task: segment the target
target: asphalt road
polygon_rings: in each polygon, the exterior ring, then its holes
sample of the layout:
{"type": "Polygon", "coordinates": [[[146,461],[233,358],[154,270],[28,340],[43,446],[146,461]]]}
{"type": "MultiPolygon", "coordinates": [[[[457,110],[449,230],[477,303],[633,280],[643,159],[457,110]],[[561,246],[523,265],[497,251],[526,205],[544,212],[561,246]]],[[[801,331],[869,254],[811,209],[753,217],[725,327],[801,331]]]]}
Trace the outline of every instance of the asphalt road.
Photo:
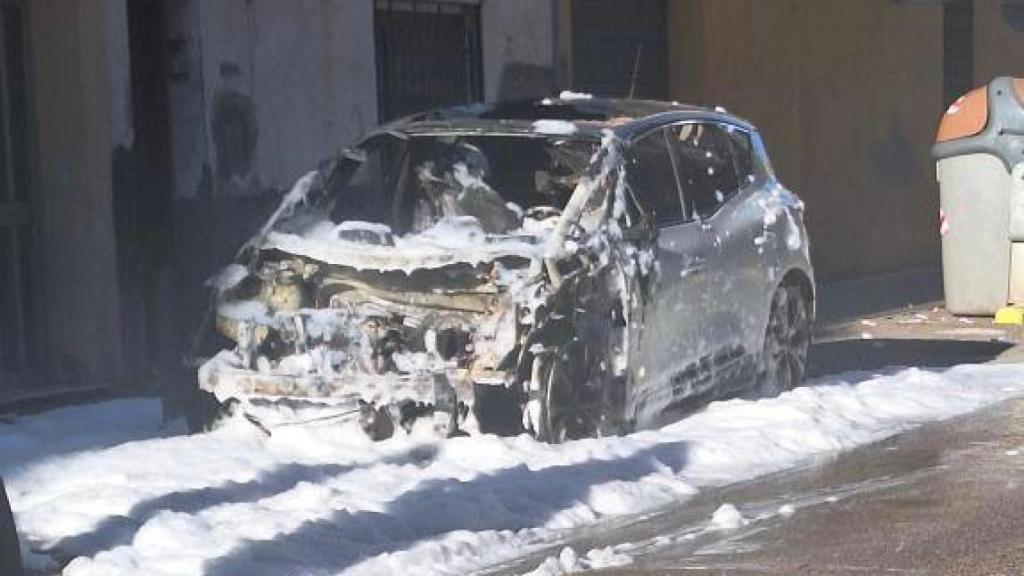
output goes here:
{"type": "MultiPolygon", "coordinates": [[[[776,514],[731,534],[702,536],[642,553],[630,569],[603,572],[627,575],[897,574],[1024,575],[1024,400],[1013,400],[981,413],[923,427],[898,437],[859,449],[819,465],[720,490],[706,499],[705,514],[721,501],[735,504],[748,518],[776,510],[783,504],[795,504],[796,511],[788,518],[776,514]]],[[[694,533],[689,526],[701,519],[690,517],[674,527],[669,516],[655,522],[665,535],[694,533]]]]}
{"type": "MultiPolygon", "coordinates": [[[[1024,400],[1013,400],[979,413],[930,425],[812,466],[720,490],[707,496],[707,510],[722,502],[731,502],[749,517],[776,510],[780,504],[797,502],[795,514],[787,518],[777,515],[732,534],[684,540],[680,545],[656,546],[638,557],[633,569],[612,571],[618,574],[756,575],[767,574],[891,574],[1024,575],[1024,400]]],[[[1019,330],[993,326],[988,319],[956,319],[937,308],[926,306],[897,313],[831,325],[822,329],[810,363],[812,373],[823,374],[897,366],[945,367],[958,364],[1024,360],[1019,330]]],[[[671,521],[670,516],[656,521],[664,530],[671,521]]]]}
{"type": "MultiPolygon", "coordinates": [[[[1005,402],[985,411],[937,423],[797,469],[714,490],[708,490],[673,509],[594,530],[564,544],[581,551],[615,545],[635,558],[630,567],[592,572],[631,576],[676,575],[793,575],[816,574],[854,575],[897,574],[924,575],[1024,575],[1024,399],[1005,402]],[[732,503],[752,522],[735,532],[707,532],[706,521],[721,503],[732,503]],[[779,515],[782,504],[796,508],[792,515],[779,515]]],[[[930,306],[826,326],[819,332],[810,368],[817,375],[897,366],[942,367],[965,363],[1024,361],[1019,330],[993,326],[988,319],[960,320],[930,306]]],[[[544,554],[507,569],[521,572],[537,566],[544,554]]]]}

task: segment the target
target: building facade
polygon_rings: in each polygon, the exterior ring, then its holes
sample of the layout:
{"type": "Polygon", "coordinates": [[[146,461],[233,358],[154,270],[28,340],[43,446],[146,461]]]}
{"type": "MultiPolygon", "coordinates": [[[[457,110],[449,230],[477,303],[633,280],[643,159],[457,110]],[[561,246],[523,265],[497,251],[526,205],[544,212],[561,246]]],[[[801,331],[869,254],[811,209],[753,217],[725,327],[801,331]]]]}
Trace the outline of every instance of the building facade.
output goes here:
{"type": "Polygon", "coordinates": [[[469,101],[537,97],[568,89],[605,95],[671,99],[727,108],[761,127],[782,180],[805,198],[818,271],[827,280],[938,265],[937,192],[929,151],[939,115],[954,96],[997,75],[1024,75],[1024,35],[1019,2],[996,0],[630,0],[10,0],[0,2],[0,398],[91,385],[145,388],[174,378],[193,323],[203,312],[203,279],[231,256],[296,178],[376,124],[421,109],[469,101]]]}

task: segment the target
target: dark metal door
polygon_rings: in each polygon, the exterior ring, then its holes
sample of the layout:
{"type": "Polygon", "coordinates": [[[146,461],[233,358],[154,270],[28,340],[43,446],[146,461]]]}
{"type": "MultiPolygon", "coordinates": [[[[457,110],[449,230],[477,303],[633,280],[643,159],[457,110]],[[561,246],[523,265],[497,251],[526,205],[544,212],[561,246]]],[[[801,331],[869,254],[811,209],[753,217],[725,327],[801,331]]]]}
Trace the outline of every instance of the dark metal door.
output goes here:
{"type": "Polygon", "coordinates": [[[944,60],[944,104],[948,106],[973,88],[974,36],[973,32],[974,20],[974,0],[950,0],[944,4],[943,20],[944,36],[943,56],[944,60]]]}
{"type": "Polygon", "coordinates": [[[626,97],[631,95],[637,98],[668,99],[668,58],[667,35],[668,17],[666,0],[573,0],[571,7],[572,67],[573,89],[608,97],[626,97]]]}
{"type": "Polygon", "coordinates": [[[482,99],[482,58],[480,34],[480,10],[478,5],[464,2],[411,0],[377,0],[374,14],[379,112],[381,122],[432,108],[474,102],[482,99]]]}
{"type": "Polygon", "coordinates": [[[29,113],[26,66],[26,18],[24,5],[21,1],[5,0],[0,3],[0,392],[25,383],[29,374],[37,365],[40,349],[37,339],[38,311],[33,282],[36,263],[33,244],[35,219],[31,195],[28,126],[29,113]]]}

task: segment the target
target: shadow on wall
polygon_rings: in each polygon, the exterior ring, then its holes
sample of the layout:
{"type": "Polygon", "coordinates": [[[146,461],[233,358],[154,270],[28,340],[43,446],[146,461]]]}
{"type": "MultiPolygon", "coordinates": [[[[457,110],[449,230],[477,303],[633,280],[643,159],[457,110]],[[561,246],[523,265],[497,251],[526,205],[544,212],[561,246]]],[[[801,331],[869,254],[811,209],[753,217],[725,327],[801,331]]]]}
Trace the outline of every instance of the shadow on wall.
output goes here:
{"type": "Polygon", "coordinates": [[[924,368],[947,368],[963,364],[976,364],[990,361],[1014,345],[1000,341],[977,341],[898,339],[849,339],[815,344],[811,349],[808,360],[808,377],[817,377],[854,371],[872,371],[893,367],[912,366],[924,368]]]}
{"type": "Polygon", "coordinates": [[[886,137],[873,147],[872,161],[874,171],[878,175],[879,181],[891,194],[903,194],[912,198],[911,189],[926,177],[922,172],[918,151],[924,148],[908,139],[905,133],[900,111],[890,111],[886,137]]]}
{"type": "Polygon", "coordinates": [[[818,285],[817,323],[821,324],[906,308],[909,305],[916,305],[940,302],[943,298],[942,270],[938,268],[919,268],[891,274],[855,278],[838,282],[829,282],[818,285]]]}
{"type": "Polygon", "coordinates": [[[554,72],[552,68],[534,64],[518,62],[514,62],[506,65],[503,69],[498,91],[498,99],[505,100],[534,99],[552,95],[556,88],[554,72]]]}
{"type": "Polygon", "coordinates": [[[131,442],[175,436],[186,432],[182,422],[161,423],[161,407],[158,401],[148,398],[123,398],[82,405],[73,405],[54,409],[37,416],[21,416],[14,419],[12,425],[0,424],[0,472],[11,482],[27,468],[78,453],[104,449],[131,442]]]}
{"type": "Polygon", "coordinates": [[[255,184],[253,177],[253,164],[259,131],[253,102],[249,97],[230,89],[217,91],[214,97],[211,119],[211,128],[215,151],[216,170],[219,183],[226,183],[242,190],[251,189],[255,184]]]}

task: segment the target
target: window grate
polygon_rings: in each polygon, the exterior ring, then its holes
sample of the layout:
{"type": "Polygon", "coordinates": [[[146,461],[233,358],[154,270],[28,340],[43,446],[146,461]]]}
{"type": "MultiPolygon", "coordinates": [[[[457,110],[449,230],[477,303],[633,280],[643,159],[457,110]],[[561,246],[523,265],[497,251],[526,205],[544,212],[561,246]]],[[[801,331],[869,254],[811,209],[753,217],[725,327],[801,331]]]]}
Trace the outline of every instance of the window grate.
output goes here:
{"type": "Polygon", "coordinates": [[[374,22],[375,32],[379,118],[385,121],[433,108],[475,102],[483,99],[481,36],[480,31],[480,8],[476,3],[448,1],[378,0],[375,4],[374,22]]]}

